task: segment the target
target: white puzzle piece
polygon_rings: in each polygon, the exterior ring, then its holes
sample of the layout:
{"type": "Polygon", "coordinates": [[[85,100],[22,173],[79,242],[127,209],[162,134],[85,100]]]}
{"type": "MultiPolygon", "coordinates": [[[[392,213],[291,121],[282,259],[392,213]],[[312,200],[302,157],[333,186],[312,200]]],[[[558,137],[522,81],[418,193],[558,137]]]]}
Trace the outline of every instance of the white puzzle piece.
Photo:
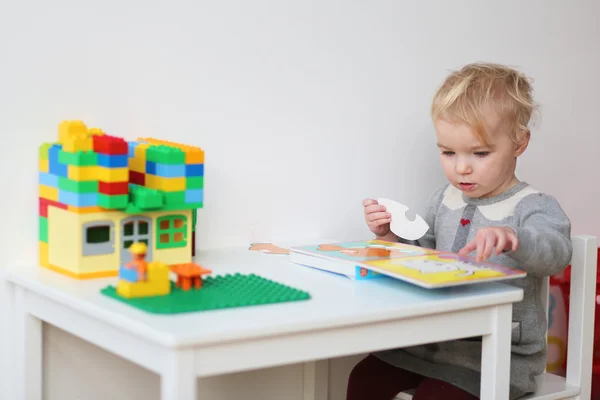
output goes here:
{"type": "Polygon", "coordinates": [[[428,225],[418,214],[414,213],[415,217],[414,220],[410,220],[407,216],[408,207],[392,200],[384,198],[378,198],[378,203],[386,207],[386,211],[391,214],[392,218],[390,228],[392,232],[401,238],[408,240],[417,240],[424,236],[429,229],[428,225]]]}

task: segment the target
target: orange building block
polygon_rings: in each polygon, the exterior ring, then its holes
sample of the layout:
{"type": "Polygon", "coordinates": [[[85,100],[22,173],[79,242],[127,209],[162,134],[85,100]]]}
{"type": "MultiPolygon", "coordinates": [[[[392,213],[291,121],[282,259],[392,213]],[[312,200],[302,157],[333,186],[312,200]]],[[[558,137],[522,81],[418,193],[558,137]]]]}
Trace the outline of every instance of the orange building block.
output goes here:
{"type": "Polygon", "coordinates": [[[187,263],[183,264],[177,264],[171,266],[171,271],[177,275],[176,286],[181,289],[185,291],[189,291],[192,287],[192,286],[196,289],[200,289],[202,286],[202,275],[211,273],[212,271],[194,263],[187,263]]]}

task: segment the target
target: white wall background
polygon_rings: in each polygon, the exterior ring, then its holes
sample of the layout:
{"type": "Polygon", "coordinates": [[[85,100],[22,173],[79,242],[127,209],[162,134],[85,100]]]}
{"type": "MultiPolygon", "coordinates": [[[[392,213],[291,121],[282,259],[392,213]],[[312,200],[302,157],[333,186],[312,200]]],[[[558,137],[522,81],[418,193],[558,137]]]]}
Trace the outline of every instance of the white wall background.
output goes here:
{"type": "MultiPolygon", "coordinates": [[[[544,106],[530,147],[519,165],[520,177],[557,197],[573,221],[573,232],[600,235],[598,152],[600,143],[597,120],[600,61],[600,4],[596,1],[383,1],[296,1],[108,0],[83,2],[74,0],[5,0],[0,10],[0,131],[2,135],[2,256],[6,264],[37,262],[37,145],[56,138],[57,124],[64,119],[80,119],[123,137],[152,136],[202,146],[206,152],[206,206],[199,216],[198,246],[245,245],[254,240],[296,240],[305,237],[357,238],[367,235],[360,202],[364,196],[389,196],[423,211],[427,196],[442,182],[428,110],[431,95],[448,70],[479,59],[515,65],[535,78],[537,100],[544,106]]],[[[46,399],[158,399],[158,377],[120,361],[55,329],[46,333],[46,399]],[[136,382],[130,388],[117,383],[136,382]]],[[[301,367],[292,367],[207,380],[203,399],[216,399],[301,398],[301,367]]],[[[355,358],[333,361],[331,399],[343,399],[345,380],[355,358]]]]}

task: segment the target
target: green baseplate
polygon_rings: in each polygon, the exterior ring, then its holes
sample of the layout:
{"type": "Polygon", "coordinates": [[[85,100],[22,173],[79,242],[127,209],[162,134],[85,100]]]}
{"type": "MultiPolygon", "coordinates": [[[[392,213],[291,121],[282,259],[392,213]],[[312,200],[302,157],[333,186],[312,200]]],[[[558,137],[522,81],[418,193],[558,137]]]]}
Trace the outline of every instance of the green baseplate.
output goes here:
{"type": "Polygon", "coordinates": [[[108,286],[101,290],[103,294],[148,312],[160,314],[172,314],[203,311],[268,304],[306,300],[310,298],[309,293],[262,277],[254,274],[244,274],[236,273],[203,278],[203,287],[199,290],[184,291],[176,287],[174,282],[171,282],[171,294],[164,296],[143,297],[129,299],[118,296],[115,286],[108,286]]]}

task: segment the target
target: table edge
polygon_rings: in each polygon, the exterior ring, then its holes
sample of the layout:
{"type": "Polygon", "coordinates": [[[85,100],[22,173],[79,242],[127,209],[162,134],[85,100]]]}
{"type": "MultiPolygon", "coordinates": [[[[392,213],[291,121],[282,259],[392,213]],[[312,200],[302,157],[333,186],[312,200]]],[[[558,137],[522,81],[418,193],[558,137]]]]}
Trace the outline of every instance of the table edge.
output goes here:
{"type": "MultiPolygon", "coordinates": [[[[473,304],[458,303],[463,299],[455,301],[450,300],[443,303],[443,307],[436,310],[423,310],[426,306],[416,307],[407,313],[405,309],[400,312],[386,310],[379,312],[374,312],[358,317],[350,317],[334,318],[309,324],[287,324],[284,328],[278,327],[267,329],[262,328],[240,332],[236,331],[229,334],[211,334],[204,337],[192,337],[178,336],[158,331],[143,323],[134,321],[117,312],[107,310],[90,302],[73,302],[71,296],[59,290],[50,288],[56,294],[51,299],[57,303],[129,333],[142,336],[156,344],[170,348],[197,347],[205,347],[232,342],[260,340],[276,336],[295,334],[304,334],[311,331],[334,329],[342,329],[346,327],[385,322],[391,320],[407,319],[450,312],[463,311],[485,307],[493,307],[508,304],[513,304],[522,300],[524,295],[522,288],[507,285],[507,290],[500,293],[481,294],[483,300],[473,304]]],[[[4,271],[6,281],[47,298],[51,298],[40,289],[40,284],[10,271],[10,269],[4,271]]]]}

